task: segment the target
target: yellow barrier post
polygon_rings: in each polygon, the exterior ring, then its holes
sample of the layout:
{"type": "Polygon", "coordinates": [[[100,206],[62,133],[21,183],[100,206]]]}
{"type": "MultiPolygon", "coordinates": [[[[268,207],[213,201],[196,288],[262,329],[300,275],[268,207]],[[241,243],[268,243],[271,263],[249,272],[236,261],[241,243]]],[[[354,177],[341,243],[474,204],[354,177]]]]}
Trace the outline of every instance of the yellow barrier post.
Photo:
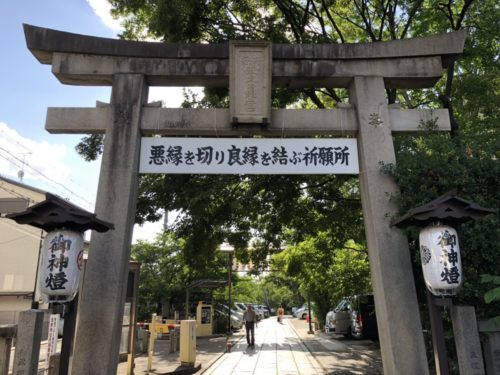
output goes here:
{"type": "Polygon", "coordinates": [[[153,314],[152,316],[150,328],[149,330],[150,334],[148,352],[147,373],[148,374],[150,374],[151,369],[152,365],[152,359],[154,351],[154,345],[156,337],[156,324],[157,314],[153,314]]]}

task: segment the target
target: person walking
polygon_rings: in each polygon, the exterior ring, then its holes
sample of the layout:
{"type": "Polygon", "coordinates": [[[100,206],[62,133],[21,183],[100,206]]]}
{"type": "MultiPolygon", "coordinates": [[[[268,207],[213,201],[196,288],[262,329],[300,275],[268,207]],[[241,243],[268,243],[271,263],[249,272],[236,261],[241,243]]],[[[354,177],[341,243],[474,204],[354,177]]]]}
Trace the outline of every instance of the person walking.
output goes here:
{"type": "Polygon", "coordinates": [[[257,317],[255,312],[251,304],[247,304],[247,310],[245,311],[243,315],[243,319],[245,323],[246,332],[246,336],[248,347],[254,348],[255,338],[255,329],[257,326],[257,317]]]}
{"type": "Polygon", "coordinates": [[[284,310],[284,309],[281,304],[277,310],[278,320],[279,323],[281,323],[283,322],[284,310]]]}

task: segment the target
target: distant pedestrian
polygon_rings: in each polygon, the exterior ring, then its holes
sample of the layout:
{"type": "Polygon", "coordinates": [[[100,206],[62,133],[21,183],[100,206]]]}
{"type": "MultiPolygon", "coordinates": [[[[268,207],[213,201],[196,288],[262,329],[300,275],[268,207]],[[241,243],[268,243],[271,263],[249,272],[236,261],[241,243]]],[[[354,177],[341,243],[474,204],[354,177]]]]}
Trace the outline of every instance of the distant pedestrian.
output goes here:
{"type": "Polygon", "coordinates": [[[278,320],[279,323],[281,323],[283,322],[284,310],[284,309],[281,304],[277,310],[278,320]]]}
{"type": "Polygon", "coordinates": [[[243,317],[244,323],[245,321],[246,335],[247,343],[249,347],[254,348],[255,340],[255,329],[257,326],[257,317],[255,312],[251,304],[247,304],[247,310],[244,312],[243,317]]]}

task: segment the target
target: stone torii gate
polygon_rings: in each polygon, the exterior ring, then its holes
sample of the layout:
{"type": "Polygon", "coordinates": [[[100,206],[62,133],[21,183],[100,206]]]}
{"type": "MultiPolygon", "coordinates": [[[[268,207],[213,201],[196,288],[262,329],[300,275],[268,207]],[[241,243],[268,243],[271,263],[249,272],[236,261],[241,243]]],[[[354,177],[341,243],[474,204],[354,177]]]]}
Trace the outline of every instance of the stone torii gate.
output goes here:
{"type": "Polygon", "coordinates": [[[269,62],[273,87],[340,87],[349,89],[350,102],[334,109],[304,110],[272,110],[269,118],[263,115],[264,126],[233,126],[234,116],[229,109],[170,109],[147,103],[149,86],[198,86],[229,87],[231,64],[230,44],[213,45],[148,43],[91,37],[24,25],[27,47],[42,64],[51,64],[53,73],[63,84],[112,86],[111,102],[92,108],[48,108],[46,128],[50,133],[106,133],[95,213],[102,219],[114,223],[116,230],[105,233],[93,233],[80,306],[71,370],[71,374],[115,374],[117,369],[121,321],[137,194],[138,167],[141,136],[156,134],[202,136],[250,136],[256,134],[272,137],[327,135],[356,137],[358,141],[361,195],[384,370],[385,374],[404,374],[424,375],[429,373],[407,241],[400,230],[390,226],[390,217],[397,212],[389,197],[398,191],[393,180],[380,172],[380,162],[395,163],[392,133],[419,131],[420,122],[433,119],[441,131],[450,130],[448,110],[405,110],[387,105],[386,88],[416,88],[433,87],[444,71],[462,52],[466,34],[460,32],[415,39],[365,44],[293,45],[276,44],[269,47],[269,62]]]}

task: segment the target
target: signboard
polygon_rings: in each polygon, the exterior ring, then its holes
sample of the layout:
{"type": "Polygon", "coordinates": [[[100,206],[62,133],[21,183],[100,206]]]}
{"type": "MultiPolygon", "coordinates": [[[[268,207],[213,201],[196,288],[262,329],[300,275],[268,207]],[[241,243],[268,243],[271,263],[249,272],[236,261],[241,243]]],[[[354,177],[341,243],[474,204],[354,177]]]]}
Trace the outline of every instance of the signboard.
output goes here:
{"type": "Polygon", "coordinates": [[[287,138],[175,138],[143,137],[141,145],[140,166],[139,173],[201,174],[355,174],[359,173],[357,145],[356,139],[348,138],[341,139],[337,138],[305,139],[287,138]]]}
{"type": "Polygon", "coordinates": [[[57,344],[58,334],[59,322],[60,318],[59,314],[51,314],[50,317],[48,326],[47,349],[45,360],[46,368],[49,369],[50,358],[53,354],[57,352],[57,344]]]}
{"type": "Polygon", "coordinates": [[[238,123],[257,123],[270,122],[271,110],[271,92],[272,46],[270,42],[258,41],[230,41],[230,115],[232,120],[238,123]]]}
{"type": "Polygon", "coordinates": [[[50,301],[67,302],[72,300],[77,293],[80,275],[81,262],[84,241],[82,232],[66,230],[54,230],[46,235],[43,243],[39,277],[38,278],[40,291],[46,302],[50,301]]]}
{"type": "Polygon", "coordinates": [[[201,309],[201,324],[210,324],[211,322],[211,307],[209,306],[203,306],[201,309]]]}

